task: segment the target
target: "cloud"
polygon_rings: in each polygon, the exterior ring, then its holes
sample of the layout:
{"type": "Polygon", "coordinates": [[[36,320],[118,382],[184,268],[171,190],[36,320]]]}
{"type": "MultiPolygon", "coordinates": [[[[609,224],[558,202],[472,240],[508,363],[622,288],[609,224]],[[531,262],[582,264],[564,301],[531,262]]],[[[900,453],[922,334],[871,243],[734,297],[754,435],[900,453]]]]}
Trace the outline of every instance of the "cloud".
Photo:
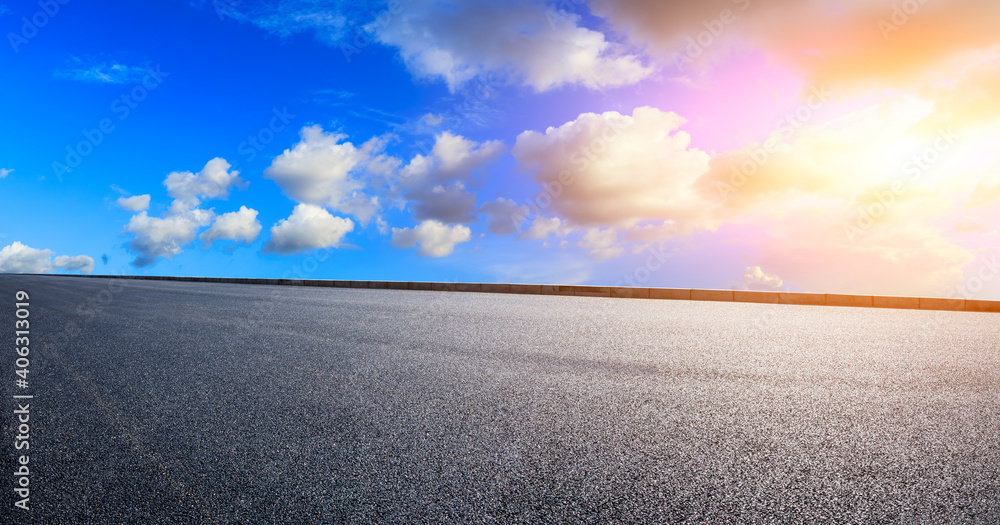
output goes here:
{"type": "Polygon", "coordinates": [[[121,84],[138,83],[150,74],[148,68],[132,66],[112,61],[107,61],[90,58],[83,58],[71,56],[64,68],[56,71],[55,76],[81,82],[92,83],[121,84]]]}
{"type": "Polygon", "coordinates": [[[588,256],[596,260],[605,260],[617,257],[623,253],[624,249],[620,244],[618,238],[618,233],[613,229],[605,229],[591,228],[586,231],[581,239],[578,243],[579,247],[588,250],[588,256]]]}
{"type": "Polygon", "coordinates": [[[358,148],[350,142],[341,142],[348,137],[342,134],[324,132],[320,125],[303,127],[300,133],[301,140],[292,149],[286,150],[265,170],[264,176],[275,181],[285,194],[297,202],[327,207],[333,211],[353,215],[363,222],[367,222],[378,210],[379,199],[364,192],[366,184],[365,170],[369,168],[378,175],[393,171],[400,164],[397,160],[380,153],[385,144],[375,137],[358,148]]]}
{"type": "Polygon", "coordinates": [[[775,0],[764,2],[749,0],[710,0],[695,2],[667,2],[660,0],[589,0],[591,12],[608,20],[611,27],[627,35],[632,42],[646,46],[663,61],[683,63],[685,57],[704,65],[737,47],[760,50],[772,59],[782,61],[809,75],[813,83],[848,84],[902,85],[920,79],[930,71],[967,51],[986,48],[1000,41],[995,30],[1000,20],[1000,4],[981,0],[954,0],[946,2],[900,2],[896,0],[853,0],[834,3],[818,0],[775,0]]]}
{"type": "Polygon", "coordinates": [[[763,272],[760,266],[747,267],[743,276],[739,283],[740,289],[746,290],[769,291],[780,291],[784,283],[777,275],[763,272]]]}
{"type": "Polygon", "coordinates": [[[350,20],[343,14],[322,10],[316,10],[312,8],[315,3],[308,3],[303,7],[289,7],[291,3],[283,3],[281,11],[256,16],[252,18],[254,25],[283,37],[288,37],[296,33],[312,31],[317,35],[318,39],[327,43],[334,43],[345,37],[351,27],[350,20]]]}
{"type": "Polygon", "coordinates": [[[201,241],[209,245],[218,240],[231,240],[237,243],[241,242],[248,245],[254,241],[263,228],[257,218],[259,211],[242,206],[238,211],[223,214],[217,217],[213,225],[198,236],[201,241]]]}
{"type": "Polygon", "coordinates": [[[751,144],[738,150],[718,155],[711,160],[709,169],[694,185],[706,200],[717,202],[727,208],[729,215],[750,211],[769,203],[777,205],[794,201],[793,197],[812,195],[825,198],[849,199],[853,194],[883,182],[910,176],[904,173],[909,158],[938,139],[934,136],[927,137],[912,132],[912,128],[933,111],[933,102],[909,97],[898,97],[897,99],[879,102],[843,115],[830,122],[805,123],[797,130],[776,131],[762,144],[751,144]]]}
{"type": "Polygon", "coordinates": [[[765,232],[755,248],[757,253],[756,262],[805,291],[899,295],[944,296],[963,280],[963,267],[975,261],[974,253],[958,245],[944,236],[940,230],[919,221],[874,228],[853,242],[831,223],[831,218],[823,209],[803,210],[781,217],[750,224],[752,228],[765,232]]]}
{"type": "Polygon", "coordinates": [[[138,256],[131,264],[138,268],[150,266],[160,258],[171,259],[182,252],[184,247],[196,238],[198,230],[211,223],[214,213],[208,210],[193,209],[171,214],[163,218],[149,217],[145,210],[133,216],[124,230],[135,237],[128,243],[128,249],[138,256]]]}
{"type": "Polygon", "coordinates": [[[485,214],[488,219],[488,230],[495,235],[511,235],[518,232],[529,211],[527,206],[519,205],[514,201],[500,197],[495,201],[484,203],[480,208],[480,212],[485,214]]]}
{"type": "Polygon", "coordinates": [[[94,262],[92,258],[87,256],[57,256],[53,262],[54,251],[45,249],[35,249],[18,242],[14,242],[0,250],[0,273],[51,273],[57,269],[62,269],[66,271],[79,271],[90,274],[94,268],[94,262]]]}
{"type": "Polygon", "coordinates": [[[243,21],[248,21],[265,30],[283,37],[302,32],[312,32],[320,41],[336,47],[349,60],[373,41],[398,49],[407,68],[417,77],[443,80],[452,91],[476,77],[489,75],[508,77],[537,91],[546,91],[565,85],[581,85],[595,90],[634,84],[651,74],[653,68],[643,64],[639,56],[632,54],[622,45],[608,40],[602,32],[583,27],[579,16],[560,12],[537,0],[407,0],[393,9],[393,3],[360,3],[314,1],[258,3],[244,7],[245,2],[233,2],[219,13],[243,21]]]}
{"type": "Polygon", "coordinates": [[[207,163],[203,169],[196,174],[191,172],[174,172],[169,174],[163,183],[167,190],[169,196],[175,199],[174,208],[179,209],[191,208],[200,204],[203,199],[222,199],[227,198],[231,187],[243,185],[243,181],[239,177],[239,172],[235,171],[230,172],[231,165],[224,158],[214,158],[207,163]]]}
{"type": "Polygon", "coordinates": [[[539,2],[520,0],[501,2],[482,0],[414,0],[375,34],[379,42],[398,48],[409,70],[418,77],[443,79],[451,90],[477,76],[498,72],[511,74],[525,85],[541,92],[571,83],[594,89],[600,89],[637,83],[652,72],[637,56],[627,53],[623,47],[608,41],[603,33],[579,26],[580,17],[554,11],[539,2]]]}
{"type": "Polygon", "coordinates": [[[15,170],[11,169],[4,169],[0,168],[0,179],[6,178],[9,175],[15,170]]]}
{"type": "Polygon", "coordinates": [[[197,237],[199,230],[212,223],[216,213],[198,207],[204,199],[226,199],[232,187],[244,184],[237,171],[230,171],[231,166],[224,158],[213,158],[198,173],[186,172],[172,172],[163,180],[168,194],[174,201],[163,217],[150,217],[145,210],[149,201],[149,195],[119,199],[119,206],[131,205],[142,211],[132,217],[123,232],[133,235],[127,246],[137,257],[131,264],[138,268],[150,266],[160,258],[171,259],[182,252],[184,247],[197,237]]]}
{"type": "Polygon", "coordinates": [[[89,274],[93,272],[95,263],[94,259],[88,256],[80,255],[82,256],[57,256],[54,260],[53,265],[57,268],[69,271],[78,271],[89,274]]]}
{"type": "Polygon", "coordinates": [[[19,242],[15,242],[0,250],[0,272],[9,273],[48,273],[52,271],[51,259],[54,253],[50,250],[40,250],[31,248],[19,242]]]}
{"type": "Polygon", "coordinates": [[[136,212],[148,209],[151,197],[147,194],[143,195],[140,195],[128,197],[120,197],[116,202],[121,209],[136,212]]]}
{"type": "Polygon", "coordinates": [[[440,125],[444,121],[443,116],[431,113],[427,113],[421,117],[419,123],[432,127],[440,125]]]}
{"type": "MultiPolygon", "coordinates": [[[[581,115],[575,121],[540,132],[527,131],[520,136],[512,152],[523,168],[533,171],[548,200],[535,198],[531,211],[535,216],[522,238],[544,238],[574,228],[586,229],[576,244],[597,260],[616,257],[625,246],[683,237],[690,251],[724,231],[750,262],[808,291],[941,295],[960,280],[974,253],[949,238],[956,223],[966,219],[988,224],[997,220],[986,203],[998,198],[995,160],[987,153],[1000,135],[1000,127],[926,129],[922,124],[941,110],[932,99],[895,95],[875,96],[834,118],[805,121],[776,130],[766,142],[711,156],[688,146],[688,136],[677,129],[683,118],[651,108],[637,108],[629,118],[615,113],[581,115]]],[[[964,231],[962,245],[991,245],[990,231],[980,229],[964,231]]]]}
{"type": "Polygon", "coordinates": [[[293,254],[313,249],[337,247],[345,235],[354,229],[354,223],[350,219],[335,217],[321,207],[309,204],[300,204],[295,207],[291,216],[281,220],[270,229],[271,238],[264,246],[264,253],[293,254]]]}
{"type": "Polygon", "coordinates": [[[479,143],[448,132],[437,134],[435,144],[431,152],[426,156],[418,153],[401,171],[400,185],[404,190],[404,196],[412,207],[414,218],[419,221],[431,220],[451,224],[475,222],[476,196],[467,188],[476,182],[475,177],[477,170],[494,161],[505,149],[504,144],[496,140],[479,143]]]}
{"type": "Polygon", "coordinates": [[[601,114],[586,113],[557,128],[549,128],[544,132],[526,131],[518,137],[513,153],[523,168],[535,172],[535,179],[551,197],[553,210],[577,226],[628,226],[642,220],[675,220],[710,228],[705,200],[692,189],[692,183],[709,168],[709,155],[690,146],[690,135],[677,129],[686,122],[681,116],[650,107],[639,107],[629,116],[613,112],[601,114]]]}
{"type": "Polygon", "coordinates": [[[540,240],[546,239],[552,235],[559,237],[566,235],[571,229],[564,226],[563,221],[557,217],[549,217],[539,216],[534,219],[529,227],[520,237],[525,239],[540,240]]]}
{"type": "Polygon", "coordinates": [[[460,225],[449,226],[433,220],[422,222],[414,228],[392,228],[392,245],[401,249],[406,249],[419,246],[418,254],[423,256],[436,257],[445,257],[452,254],[456,245],[471,240],[471,231],[468,227],[460,225]]]}

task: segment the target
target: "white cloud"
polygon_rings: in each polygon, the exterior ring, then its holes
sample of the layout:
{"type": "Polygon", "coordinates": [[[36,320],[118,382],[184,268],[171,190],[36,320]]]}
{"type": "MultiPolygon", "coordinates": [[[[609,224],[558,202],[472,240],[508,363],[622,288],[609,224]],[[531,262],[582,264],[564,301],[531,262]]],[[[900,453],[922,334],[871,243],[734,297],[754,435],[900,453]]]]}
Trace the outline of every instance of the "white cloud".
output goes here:
{"type": "Polygon", "coordinates": [[[527,206],[519,205],[514,201],[500,197],[495,201],[484,203],[480,208],[480,212],[484,213],[488,218],[488,228],[490,232],[495,235],[511,235],[518,232],[529,211],[527,206]]]}
{"type": "Polygon", "coordinates": [[[476,142],[448,132],[437,134],[435,145],[428,156],[417,154],[401,172],[400,184],[404,189],[404,196],[412,206],[414,218],[419,221],[432,220],[450,224],[475,222],[476,199],[474,194],[468,190],[469,186],[476,183],[475,177],[477,170],[495,160],[506,149],[500,141],[476,142]]]}
{"type": "Polygon", "coordinates": [[[639,107],[629,116],[610,111],[601,115],[587,113],[557,128],[549,128],[543,133],[528,130],[518,137],[513,153],[524,169],[535,170],[535,178],[551,197],[553,210],[573,224],[585,226],[630,226],[642,220],[676,220],[710,227],[705,201],[691,186],[709,168],[709,155],[697,149],[690,148],[690,135],[677,129],[686,122],[681,116],[649,107],[639,107]]]}
{"type": "Polygon", "coordinates": [[[113,61],[109,61],[90,58],[70,57],[65,68],[55,71],[55,76],[81,82],[94,83],[117,84],[138,83],[151,73],[144,67],[131,66],[113,61]]]}
{"type": "Polygon", "coordinates": [[[476,76],[500,72],[508,73],[537,91],[546,91],[567,84],[577,84],[596,89],[634,84],[650,74],[651,69],[643,65],[638,57],[628,53],[620,46],[608,41],[603,33],[579,26],[579,17],[554,11],[542,3],[528,0],[513,0],[502,2],[483,0],[411,0],[402,11],[376,33],[380,42],[398,48],[407,67],[417,76],[443,79],[452,91],[476,76]]]}
{"type": "Polygon", "coordinates": [[[132,265],[140,268],[152,265],[160,258],[171,259],[182,252],[184,247],[197,237],[199,230],[212,223],[216,213],[197,207],[205,199],[227,199],[231,187],[244,184],[237,171],[230,171],[231,165],[223,158],[213,158],[198,173],[186,172],[173,172],[166,177],[163,183],[174,202],[163,217],[150,217],[145,210],[149,200],[149,195],[119,199],[119,206],[133,206],[142,211],[131,218],[124,231],[133,235],[128,244],[128,249],[137,255],[132,265]]]}
{"type": "Polygon", "coordinates": [[[9,175],[15,170],[11,169],[4,169],[0,168],[0,179],[6,178],[9,175]]]}
{"type": "Polygon", "coordinates": [[[803,290],[832,293],[851,293],[928,296],[945,296],[963,281],[963,268],[975,261],[975,253],[947,238],[937,228],[923,224],[921,219],[914,218],[897,225],[876,226],[852,242],[833,221],[828,210],[818,207],[783,216],[759,220],[748,227],[768,233],[752,249],[759,254],[755,262],[803,290]]]}
{"type": "Polygon", "coordinates": [[[54,251],[45,249],[35,249],[18,242],[14,242],[0,250],[0,273],[50,273],[57,269],[62,269],[68,271],[79,271],[90,274],[94,268],[94,260],[88,256],[57,256],[53,262],[54,251]]]}
{"type": "Polygon", "coordinates": [[[408,69],[417,77],[444,80],[452,91],[477,76],[491,75],[508,77],[538,91],[546,91],[564,85],[580,85],[596,89],[635,84],[652,73],[652,68],[644,65],[638,56],[630,53],[621,45],[608,40],[602,32],[583,27],[579,16],[560,12],[538,0],[405,0],[398,9],[382,4],[375,10],[342,2],[311,1],[264,3],[246,7],[230,2],[221,13],[239,20],[248,20],[265,30],[284,37],[301,32],[312,31],[320,41],[337,47],[347,59],[362,52],[370,39],[397,49],[408,69]]]}
{"type": "Polygon", "coordinates": [[[79,271],[85,273],[92,273],[94,269],[94,259],[88,256],[80,255],[82,256],[57,256],[54,260],[53,265],[57,268],[69,271],[79,271]]]}
{"type": "Polygon", "coordinates": [[[128,197],[121,197],[117,200],[117,204],[121,209],[136,212],[148,209],[151,197],[147,193],[146,195],[140,195],[128,197]]]}
{"type": "Polygon", "coordinates": [[[784,283],[782,279],[774,274],[765,273],[759,265],[752,267],[747,267],[743,276],[738,285],[745,290],[770,291],[780,291],[784,283]]]}
{"type": "Polygon", "coordinates": [[[591,228],[586,231],[578,244],[579,247],[588,250],[588,256],[597,260],[606,260],[620,256],[623,252],[623,247],[619,244],[618,237],[618,233],[613,229],[603,229],[591,228]]]}
{"type": "Polygon", "coordinates": [[[0,272],[9,273],[48,273],[52,271],[51,259],[54,253],[50,250],[41,250],[31,248],[19,242],[15,242],[0,250],[0,272]]]}
{"type": "Polygon", "coordinates": [[[456,245],[471,240],[471,231],[468,227],[460,225],[449,226],[437,221],[430,220],[422,222],[414,228],[392,228],[392,245],[401,249],[406,249],[419,246],[418,254],[423,256],[436,257],[445,257],[452,254],[456,245]]]}
{"type": "Polygon", "coordinates": [[[520,236],[525,239],[539,240],[543,240],[554,234],[557,237],[561,237],[569,233],[570,229],[565,227],[562,220],[557,217],[550,217],[538,216],[532,222],[528,229],[520,236]]]}
{"type": "MultiPolygon", "coordinates": [[[[631,42],[646,46],[664,62],[683,63],[689,59],[699,67],[708,65],[736,48],[755,49],[771,59],[792,66],[809,76],[812,84],[844,84],[860,81],[866,85],[873,81],[885,85],[904,85],[970,50],[986,48],[998,42],[996,28],[1000,20],[1000,3],[980,0],[952,0],[945,2],[882,0],[842,0],[835,2],[819,0],[703,0],[686,2],[658,0],[588,0],[592,13],[606,19],[610,28],[628,36],[631,42]]],[[[944,76],[932,71],[930,77],[938,81],[944,76]]]]}
{"type": "Polygon", "coordinates": [[[259,211],[242,206],[239,211],[222,214],[217,217],[213,225],[202,233],[199,238],[203,243],[210,244],[218,240],[230,240],[248,245],[254,241],[263,228],[257,218],[259,211]]]}
{"type": "Polygon", "coordinates": [[[443,116],[431,113],[428,113],[421,117],[420,122],[421,123],[432,127],[440,125],[443,121],[443,116]]]}
{"type": "Polygon", "coordinates": [[[174,172],[169,174],[163,183],[170,196],[175,199],[174,207],[177,211],[197,206],[204,199],[223,199],[228,197],[230,187],[241,185],[243,181],[239,178],[239,172],[235,171],[230,172],[231,165],[224,158],[214,158],[208,162],[202,170],[196,174],[191,172],[174,172]]]}
{"type": "Polygon", "coordinates": [[[353,215],[363,222],[367,222],[377,211],[379,206],[378,198],[365,193],[365,170],[370,166],[374,172],[381,174],[393,171],[398,165],[398,161],[379,153],[384,143],[375,137],[359,147],[355,147],[351,142],[340,142],[347,138],[344,134],[324,132],[321,126],[315,125],[302,128],[299,143],[276,158],[264,172],[264,176],[275,181],[285,194],[297,202],[326,207],[334,211],[353,215]]]}
{"type": "Polygon", "coordinates": [[[130,219],[125,231],[135,236],[128,244],[128,248],[137,255],[132,265],[139,268],[150,266],[159,258],[171,259],[182,252],[184,246],[194,240],[199,229],[211,223],[214,214],[210,211],[196,208],[169,215],[163,218],[149,217],[144,210],[130,219]]]}
{"type": "Polygon", "coordinates": [[[335,247],[339,245],[343,237],[354,229],[354,223],[350,219],[335,217],[321,207],[309,204],[299,204],[294,209],[292,214],[289,218],[281,220],[270,229],[271,237],[264,247],[264,253],[292,254],[312,249],[335,247]]]}

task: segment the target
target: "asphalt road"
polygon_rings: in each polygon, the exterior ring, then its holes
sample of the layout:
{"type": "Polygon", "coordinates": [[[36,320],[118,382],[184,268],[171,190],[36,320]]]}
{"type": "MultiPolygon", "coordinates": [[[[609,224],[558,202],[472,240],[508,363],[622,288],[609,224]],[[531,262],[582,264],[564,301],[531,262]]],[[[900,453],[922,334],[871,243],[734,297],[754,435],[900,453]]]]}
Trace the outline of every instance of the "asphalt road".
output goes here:
{"type": "Polygon", "coordinates": [[[740,522],[999,523],[1000,512],[1000,316],[992,314],[377,290],[327,289],[1,275],[3,407],[3,523],[592,523],[740,522]],[[13,394],[31,391],[31,508],[29,513],[13,508],[13,394]],[[14,387],[14,292],[18,289],[29,291],[32,347],[29,390],[14,387]]]}

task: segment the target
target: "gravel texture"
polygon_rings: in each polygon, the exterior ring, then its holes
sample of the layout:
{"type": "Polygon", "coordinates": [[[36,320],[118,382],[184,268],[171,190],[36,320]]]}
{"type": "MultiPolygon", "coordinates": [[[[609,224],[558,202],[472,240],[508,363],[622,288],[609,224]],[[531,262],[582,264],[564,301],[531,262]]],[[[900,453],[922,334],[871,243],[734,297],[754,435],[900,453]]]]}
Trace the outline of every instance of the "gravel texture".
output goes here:
{"type": "Polygon", "coordinates": [[[999,523],[1000,508],[1000,317],[992,314],[719,303],[107,280],[0,275],[0,322],[4,325],[3,380],[3,523],[817,523],[999,523]],[[17,288],[31,294],[32,513],[11,510],[13,457],[13,303],[17,288]]]}

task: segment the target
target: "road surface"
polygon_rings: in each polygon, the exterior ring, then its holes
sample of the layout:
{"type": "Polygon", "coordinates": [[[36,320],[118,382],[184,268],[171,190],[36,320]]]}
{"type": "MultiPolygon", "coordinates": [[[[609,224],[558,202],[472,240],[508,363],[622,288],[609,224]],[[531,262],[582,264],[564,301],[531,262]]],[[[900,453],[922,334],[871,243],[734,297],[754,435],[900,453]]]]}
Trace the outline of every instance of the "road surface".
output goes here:
{"type": "Polygon", "coordinates": [[[310,288],[0,275],[0,320],[4,327],[3,499],[14,523],[535,523],[801,522],[998,523],[1000,515],[1000,316],[990,314],[566,297],[310,288]],[[31,393],[30,513],[13,507],[15,394],[31,393]],[[17,389],[13,348],[15,290],[30,293],[31,356],[29,389],[17,389]]]}

